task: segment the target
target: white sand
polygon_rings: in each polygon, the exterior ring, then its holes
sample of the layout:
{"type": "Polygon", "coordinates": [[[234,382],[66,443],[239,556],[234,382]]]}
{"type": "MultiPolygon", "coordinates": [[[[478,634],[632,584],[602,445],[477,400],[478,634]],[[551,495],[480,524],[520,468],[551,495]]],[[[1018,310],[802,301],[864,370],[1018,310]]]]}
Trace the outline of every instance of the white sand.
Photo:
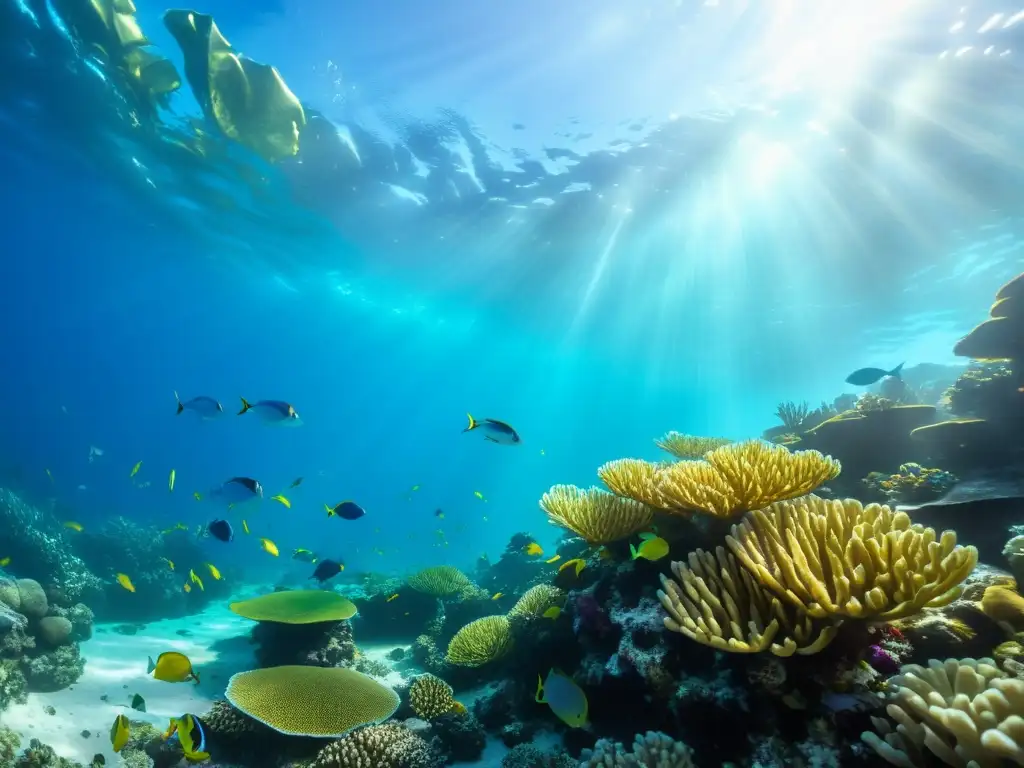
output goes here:
{"type": "Polygon", "coordinates": [[[167,728],[170,717],[188,713],[202,714],[216,698],[223,698],[223,690],[231,674],[254,667],[251,650],[247,642],[252,623],[230,612],[224,604],[215,604],[201,614],[151,623],[134,635],[122,635],[113,631],[115,625],[97,625],[92,639],[83,643],[81,649],[86,662],[84,674],[72,687],[53,693],[32,693],[25,704],[14,705],[0,715],[0,723],[18,731],[24,748],[33,737],[53,747],[59,755],[88,764],[96,753],[103,754],[108,765],[119,765],[119,760],[111,748],[109,733],[116,714],[124,712],[133,720],[144,720],[163,730],[167,728]],[[163,651],[178,651],[188,655],[203,682],[198,686],[192,683],[171,684],[155,680],[146,674],[147,657],[155,658],[163,651]],[[136,692],[146,700],[147,713],[131,710],[130,700],[136,692]],[[175,633],[185,629],[192,634],[186,638],[175,633]],[[55,715],[45,714],[47,705],[57,710],[55,715]],[[88,739],[81,735],[83,729],[92,732],[88,739]],[[222,642],[237,637],[238,641],[222,642]],[[109,701],[100,700],[106,694],[109,701]]]}

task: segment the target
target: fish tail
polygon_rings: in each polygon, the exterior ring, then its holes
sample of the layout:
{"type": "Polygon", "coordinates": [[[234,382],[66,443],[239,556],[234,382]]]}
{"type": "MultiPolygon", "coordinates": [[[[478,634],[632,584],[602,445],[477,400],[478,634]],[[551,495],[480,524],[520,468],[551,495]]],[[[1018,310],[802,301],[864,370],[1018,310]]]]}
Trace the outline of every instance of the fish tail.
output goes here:
{"type": "Polygon", "coordinates": [[[184,406],[181,402],[177,391],[174,391],[174,395],[177,403],[177,415],[179,415],[184,411],[184,406]]]}
{"type": "Polygon", "coordinates": [[[535,701],[538,703],[546,703],[543,694],[543,681],[540,675],[538,675],[538,682],[536,691],[535,696],[535,701]]]}
{"type": "Polygon", "coordinates": [[[335,515],[334,509],[325,504],[324,503],[324,507],[327,513],[328,517],[331,517],[335,515]]]}
{"type": "Polygon", "coordinates": [[[155,670],[156,666],[152,658],[153,657],[148,657],[147,670],[147,674],[151,674],[155,670]]]}
{"type": "Polygon", "coordinates": [[[472,430],[478,427],[478,423],[471,414],[467,412],[468,426],[462,432],[467,432],[472,430]]]}
{"type": "Polygon", "coordinates": [[[241,415],[246,413],[252,406],[244,397],[240,397],[241,402],[242,406],[240,410],[237,415],[241,415]]]}
{"type": "Polygon", "coordinates": [[[631,559],[636,560],[639,556],[639,552],[635,546],[630,542],[630,547],[631,559]]]}
{"type": "Polygon", "coordinates": [[[901,372],[906,362],[901,362],[898,366],[888,373],[888,376],[894,377],[901,380],[901,372]]]}

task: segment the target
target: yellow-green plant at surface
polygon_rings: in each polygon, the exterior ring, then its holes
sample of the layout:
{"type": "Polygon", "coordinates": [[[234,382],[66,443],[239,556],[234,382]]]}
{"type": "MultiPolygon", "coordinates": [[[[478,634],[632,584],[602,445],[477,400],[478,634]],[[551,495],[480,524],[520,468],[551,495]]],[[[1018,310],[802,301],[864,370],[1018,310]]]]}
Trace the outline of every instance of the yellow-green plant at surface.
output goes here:
{"type": "Polygon", "coordinates": [[[685,460],[700,458],[709,451],[714,450],[732,442],[726,438],[705,437],[682,434],[675,431],[671,431],[660,438],[655,440],[655,444],[660,448],[678,459],[685,460]]]}
{"type": "Polygon", "coordinates": [[[445,565],[429,567],[409,577],[407,582],[410,587],[417,591],[439,597],[445,597],[459,594],[473,586],[472,581],[456,567],[445,565]]]}
{"type": "Polygon", "coordinates": [[[289,624],[305,624],[347,620],[357,613],[356,607],[351,601],[332,591],[324,590],[284,590],[271,593],[247,600],[231,603],[229,607],[235,613],[250,620],[275,622],[289,624]]]}
{"type": "Polygon", "coordinates": [[[471,622],[459,630],[452,638],[447,649],[446,662],[457,666],[478,667],[504,657],[513,647],[511,624],[507,616],[497,615],[481,618],[471,622]]]}
{"type": "Polygon", "coordinates": [[[466,709],[463,705],[454,699],[452,687],[436,676],[429,674],[423,674],[415,679],[410,687],[410,705],[418,718],[429,720],[450,712],[465,713],[466,709]]]}
{"type": "Polygon", "coordinates": [[[652,508],[635,500],[623,498],[596,488],[584,490],[572,485],[555,485],[541,499],[540,506],[548,516],[549,522],[572,531],[593,545],[605,544],[625,538],[649,526],[653,520],[652,508]]]}
{"type": "Polygon", "coordinates": [[[289,665],[255,670],[236,674],[229,681],[225,696],[231,704],[245,714],[284,734],[328,738],[339,738],[358,726],[385,721],[394,714],[400,702],[397,693],[373,678],[351,669],[289,665]]]}
{"type": "Polygon", "coordinates": [[[904,768],[924,768],[935,763],[932,756],[945,765],[996,768],[1009,762],[1024,766],[1024,680],[1007,676],[990,658],[938,661],[930,660],[927,668],[917,665],[904,666],[899,674],[889,680],[886,712],[896,725],[883,718],[871,717],[876,732],[863,732],[862,739],[890,764],[904,768]]]}
{"type": "Polygon", "coordinates": [[[530,617],[540,617],[549,608],[553,606],[560,606],[566,594],[560,589],[551,585],[542,583],[532,587],[524,593],[509,612],[508,617],[512,619],[530,617]]]}

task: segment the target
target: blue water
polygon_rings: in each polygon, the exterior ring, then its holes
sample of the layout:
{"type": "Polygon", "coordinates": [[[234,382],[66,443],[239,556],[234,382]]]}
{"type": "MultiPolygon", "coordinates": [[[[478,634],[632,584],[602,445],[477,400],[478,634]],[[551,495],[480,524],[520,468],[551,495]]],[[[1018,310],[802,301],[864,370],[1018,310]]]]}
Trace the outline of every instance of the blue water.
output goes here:
{"type": "MultiPolygon", "coordinates": [[[[552,483],[594,484],[598,465],[622,456],[657,457],[652,439],[670,430],[738,438],[760,435],[781,400],[832,401],[849,371],[862,366],[953,362],[952,343],[984,315],[994,290],[1022,268],[1020,120],[1016,9],[996,3],[868,3],[855,19],[841,3],[794,2],[752,9],[739,2],[547,3],[529,0],[501,7],[462,0],[429,5],[403,0],[378,6],[321,2],[204,3],[235,48],[273,65],[346,150],[268,164],[235,145],[224,160],[183,166],[162,142],[201,113],[186,84],[160,116],[166,133],[134,128],[112,82],[65,35],[54,5],[4,0],[0,119],[4,244],[0,257],[1,471],[7,483],[90,527],[115,514],[162,525],[203,523],[225,511],[194,497],[239,474],[291,499],[291,510],[267,499],[246,514],[255,535],[272,537],[284,555],[275,562],[252,546],[224,556],[269,575],[308,570],[289,561],[286,550],[307,546],[343,558],[351,571],[393,571],[444,562],[469,567],[482,552],[497,556],[513,532],[529,531],[546,547],[556,540],[536,502],[552,483]],[[303,427],[281,430],[235,414],[240,397],[288,400],[302,414],[303,427]],[[466,412],[511,422],[524,438],[521,446],[502,447],[462,433],[466,412]],[[227,415],[210,424],[175,414],[174,392],[219,398],[227,415]],[[359,521],[327,520],[322,507],[351,497],[369,512],[359,521]]],[[[152,42],[182,70],[181,54],[160,22],[162,7],[140,0],[138,18],[152,42]]]]}

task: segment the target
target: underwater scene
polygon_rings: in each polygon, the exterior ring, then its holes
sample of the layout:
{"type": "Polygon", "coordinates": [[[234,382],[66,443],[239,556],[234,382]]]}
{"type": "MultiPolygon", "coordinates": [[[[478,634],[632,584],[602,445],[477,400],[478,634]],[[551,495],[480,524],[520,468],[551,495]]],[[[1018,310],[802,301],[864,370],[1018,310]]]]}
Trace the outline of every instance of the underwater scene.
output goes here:
{"type": "Polygon", "coordinates": [[[0,404],[0,768],[435,768],[1024,767],[1024,512],[1024,5],[997,0],[582,0],[495,2],[472,0],[196,0],[196,7],[167,7],[158,0],[0,0],[0,404]]]}

